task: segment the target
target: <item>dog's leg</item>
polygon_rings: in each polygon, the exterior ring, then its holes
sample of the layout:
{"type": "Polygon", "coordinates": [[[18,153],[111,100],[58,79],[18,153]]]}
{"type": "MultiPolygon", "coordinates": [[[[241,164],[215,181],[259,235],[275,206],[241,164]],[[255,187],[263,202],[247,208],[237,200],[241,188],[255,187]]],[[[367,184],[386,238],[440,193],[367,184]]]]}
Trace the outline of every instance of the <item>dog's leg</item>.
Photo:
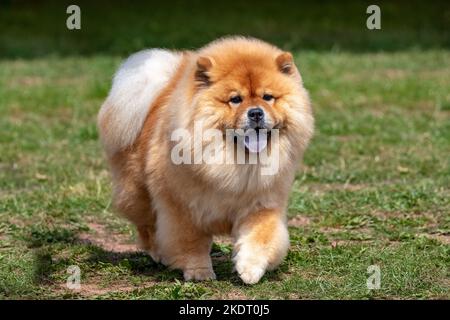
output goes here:
{"type": "Polygon", "coordinates": [[[164,207],[158,207],[158,215],[156,225],[156,238],[159,256],[161,257],[161,262],[171,268],[183,270],[185,280],[204,280],[215,279],[210,253],[212,242],[212,236],[205,233],[195,226],[192,221],[191,215],[186,211],[171,205],[164,204],[164,207]]]}
{"type": "Polygon", "coordinates": [[[243,282],[247,284],[252,284],[257,283],[264,274],[266,270],[272,270],[278,266],[286,255],[289,245],[289,237],[285,221],[284,216],[279,210],[264,210],[249,215],[243,218],[234,228],[235,243],[233,260],[235,264],[235,268],[243,282]]]}
{"type": "Polygon", "coordinates": [[[138,247],[148,253],[155,262],[159,262],[159,258],[157,254],[157,250],[154,239],[155,233],[156,214],[152,208],[150,198],[145,190],[141,189],[136,189],[128,188],[120,194],[116,193],[114,200],[115,207],[119,210],[120,214],[126,218],[134,224],[138,232],[138,247]]]}
{"type": "Polygon", "coordinates": [[[152,213],[149,218],[148,224],[143,224],[137,225],[138,236],[138,246],[143,250],[147,252],[155,262],[160,262],[160,258],[158,254],[157,255],[157,250],[156,245],[154,240],[155,236],[155,215],[156,214],[152,213]]]}
{"type": "Polygon", "coordinates": [[[152,206],[152,201],[150,195],[143,185],[138,183],[135,175],[132,170],[134,168],[132,165],[126,166],[126,154],[121,157],[117,156],[111,160],[111,166],[115,174],[113,176],[113,184],[114,188],[113,199],[114,206],[121,215],[130,221],[136,226],[138,233],[138,246],[143,250],[150,254],[154,261],[159,262],[159,258],[156,253],[154,237],[155,232],[156,214],[152,206]]]}

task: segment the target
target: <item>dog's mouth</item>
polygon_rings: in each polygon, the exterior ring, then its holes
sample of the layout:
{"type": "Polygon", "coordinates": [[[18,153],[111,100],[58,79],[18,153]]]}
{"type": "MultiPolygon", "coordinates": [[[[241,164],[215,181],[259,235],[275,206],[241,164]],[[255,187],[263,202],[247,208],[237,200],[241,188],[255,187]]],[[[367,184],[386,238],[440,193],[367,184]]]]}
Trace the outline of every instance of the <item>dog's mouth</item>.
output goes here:
{"type": "Polygon", "coordinates": [[[271,131],[266,129],[258,128],[257,128],[253,130],[247,130],[245,135],[244,138],[244,145],[249,152],[254,153],[258,153],[264,150],[267,146],[271,135],[271,131]]]}
{"type": "Polygon", "coordinates": [[[243,135],[235,134],[234,139],[236,145],[239,141],[243,144],[248,152],[253,153],[259,153],[267,148],[269,142],[271,137],[271,130],[264,128],[260,128],[256,128],[246,129],[243,135]]]}

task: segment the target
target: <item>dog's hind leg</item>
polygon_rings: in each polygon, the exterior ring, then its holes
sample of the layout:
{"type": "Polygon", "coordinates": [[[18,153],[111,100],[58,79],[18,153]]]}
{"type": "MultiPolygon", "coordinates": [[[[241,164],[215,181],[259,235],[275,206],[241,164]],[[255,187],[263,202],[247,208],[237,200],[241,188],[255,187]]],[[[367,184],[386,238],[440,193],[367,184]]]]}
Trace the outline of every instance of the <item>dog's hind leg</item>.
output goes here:
{"type": "Polygon", "coordinates": [[[159,263],[159,259],[156,253],[157,249],[155,245],[155,234],[156,214],[153,208],[151,198],[145,186],[141,184],[136,176],[131,173],[130,166],[127,167],[121,164],[124,162],[112,162],[113,176],[113,185],[114,189],[113,196],[113,203],[115,208],[120,214],[131,222],[136,226],[138,233],[138,244],[140,248],[150,254],[153,260],[159,263]]]}
{"type": "Polygon", "coordinates": [[[159,258],[157,254],[157,250],[155,242],[155,233],[156,215],[151,204],[151,199],[146,189],[133,187],[128,186],[128,187],[116,193],[114,202],[121,215],[125,217],[135,225],[138,232],[138,246],[149,254],[155,262],[159,262],[159,258]]]}
{"type": "Polygon", "coordinates": [[[133,185],[126,185],[125,188],[123,184],[120,186],[116,186],[116,189],[114,197],[114,205],[121,215],[125,217],[135,225],[137,229],[139,238],[138,240],[138,244],[140,248],[148,252],[155,258],[152,254],[154,250],[154,243],[155,223],[156,217],[152,207],[151,206],[151,200],[146,190],[137,187],[133,185]]]}

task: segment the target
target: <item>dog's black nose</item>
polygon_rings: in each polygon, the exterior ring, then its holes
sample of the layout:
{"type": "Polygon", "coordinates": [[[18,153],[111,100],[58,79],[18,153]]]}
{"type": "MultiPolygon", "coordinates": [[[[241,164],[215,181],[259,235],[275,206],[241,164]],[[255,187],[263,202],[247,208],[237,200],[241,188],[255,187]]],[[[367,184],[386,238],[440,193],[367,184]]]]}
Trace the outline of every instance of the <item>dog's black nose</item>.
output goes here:
{"type": "Polygon", "coordinates": [[[264,110],[258,107],[256,108],[252,108],[249,110],[248,111],[247,115],[249,119],[253,121],[258,122],[262,120],[263,120],[264,116],[264,110]]]}

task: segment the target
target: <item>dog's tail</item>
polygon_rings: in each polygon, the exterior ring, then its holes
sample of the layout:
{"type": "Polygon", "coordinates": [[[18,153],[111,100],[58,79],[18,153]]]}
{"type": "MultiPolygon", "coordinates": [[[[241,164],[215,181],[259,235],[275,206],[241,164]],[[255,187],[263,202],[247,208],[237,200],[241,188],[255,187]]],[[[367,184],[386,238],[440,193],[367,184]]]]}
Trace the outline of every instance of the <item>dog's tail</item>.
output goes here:
{"type": "Polygon", "coordinates": [[[129,57],[121,66],[114,77],[112,87],[106,100],[101,107],[98,117],[98,126],[102,142],[106,150],[109,154],[113,154],[124,149],[133,143],[141,130],[152,103],[170,80],[175,72],[181,58],[181,54],[161,49],[151,49],[138,52],[129,57]]]}

